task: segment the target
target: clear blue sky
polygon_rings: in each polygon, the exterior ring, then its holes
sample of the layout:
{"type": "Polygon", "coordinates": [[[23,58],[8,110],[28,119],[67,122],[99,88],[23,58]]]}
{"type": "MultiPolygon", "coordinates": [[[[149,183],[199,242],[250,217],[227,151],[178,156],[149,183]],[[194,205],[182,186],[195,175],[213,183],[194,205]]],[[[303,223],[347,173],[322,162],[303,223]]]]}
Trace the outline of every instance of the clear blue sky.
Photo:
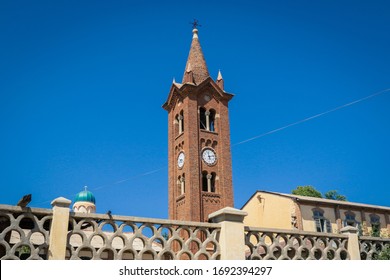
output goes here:
{"type": "MultiPolygon", "coordinates": [[[[225,90],[235,94],[230,106],[231,142],[236,143],[345,104],[390,87],[390,1],[241,1],[95,1],[0,1],[0,204],[15,204],[23,194],[33,193],[32,207],[50,207],[50,201],[60,196],[72,199],[86,184],[96,197],[98,213],[104,213],[109,209],[115,214],[167,218],[167,112],[161,108],[167,97],[173,77],[181,81],[192,37],[190,21],[195,17],[200,20],[199,37],[211,75],[215,79],[220,68],[225,80],[225,90]]],[[[349,201],[390,206],[390,92],[257,139],[232,147],[235,206],[239,209],[257,189],[290,193],[297,185],[312,185],[322,192],[334,189],[347,196],[349,201]]]]}

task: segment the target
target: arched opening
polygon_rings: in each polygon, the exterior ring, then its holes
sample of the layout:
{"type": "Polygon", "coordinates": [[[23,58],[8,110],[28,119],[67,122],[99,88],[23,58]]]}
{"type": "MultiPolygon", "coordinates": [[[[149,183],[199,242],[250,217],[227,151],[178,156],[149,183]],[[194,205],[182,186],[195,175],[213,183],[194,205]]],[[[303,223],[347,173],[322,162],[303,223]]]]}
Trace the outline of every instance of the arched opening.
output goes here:
{"type": "Polygon", "coordinates": [[[202,174],[202,191],[203,191],[207,192],[208,190],[208,184],[207,175],[208,175],[206,171],[203,171],[202,174]]]}
{"type": "Polygon", "coordinates": [[[185,192],[185,174],[183,174],[180,179],[180,192],[182,196],[185,192]]]}
{"type": "Polygon", "coordinates": [[[216,130],[215,120],[216,112],[216,111],[212,109],[210,110],[209,119],[209,130],[213,132],[217,131],[216,130]]]}
{"type": "Polygon", "coordinates": [[[375,214],[371,214],[370,217],[371,229],[371,233],[370,235],[374,237],[380,237],[381,229],[380,218],[379,216],[375,214]]]}
{"type": "Polygon", "coordinates": [[[179,134],[183,133],[184,131],[184,118],[183,109],[178,116],[179,128],[179,134]]]}
{"type": "Polygon", "coordinates": [[[200,129],[206,129],[207,125],[206,118],[206,109],[202,107],[199,109],[200,117],[200,129]]]}
{"type": "Polygon", "coordinates": [[[216,188],[215,187],[215,183],[216,173],[212,172],[213,173],[209,174],[205,171],[203,171],[202,174],[202,191],[207,192],[215,192],[216,188]]]}
{"type": "Polygon", "coordinates": [[[184,118],[183,109],[180,113],[175,116],[175,135],[179,135],[183,133],[184,129],[184,118]]]}
{"type": "Polygon", "coordinates": [[[177,179],[177,192],[180,196],[181,190],[181,186],[180,183],[181,185],[180,180],[181,180],[181,176],[178,176],[177,179]]]}
{"type": "Polygon", "coordinates": [[[213,172],[211,173],[210,184],[210,192],[214,192],[212,193],[216,192],[215,184],[216,174],[217,173],[213,172]]]}

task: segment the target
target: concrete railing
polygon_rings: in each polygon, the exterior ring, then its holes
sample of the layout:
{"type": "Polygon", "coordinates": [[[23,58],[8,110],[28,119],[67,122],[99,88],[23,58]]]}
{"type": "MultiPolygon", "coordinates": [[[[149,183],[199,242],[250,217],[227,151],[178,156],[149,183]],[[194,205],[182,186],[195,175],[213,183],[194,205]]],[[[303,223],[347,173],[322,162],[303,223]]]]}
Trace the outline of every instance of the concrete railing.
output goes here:
{"type": "Polygon", "coordinates": [[[370,260],[378,258],[378,257],[382,250],[383,250],[387,247],[386,246],[390,247],[390,238],[371,237],[367,236],[360,236],[359,239],[360,256],[362,260],[370,260]]]}
{"type": "Polygon", "coordinates": [[[70,213],[70,223],[68,231],[65,259],[110,259],[133,260],[151,259],[166,260],[178,259],[191,260],[198,260],[219,259],[221,249],[218,241],[221,229],[220,224],[186,222],[135,217],[94,214],[70,213]]]}
{"type": "Polygon", "coordinates": [[[0,205],[0,259],[99,259],[136,260],[147,259],[168,260],[177,259],[198,260],[223,259],[227,260],[262,259],[331,259],[339,260],[358,259],[373,259],[385,245],[390,244],[390,239],[358,237],[356,228],[350,227],[342,228],[342,234],[333,234],[264,228],[244,227],[243,221],[246,212],[232,208],[224,208],[210,215],[211,223],[188,222],[102,214],[76,213],[70,211],[70,201],[64,198],[57,198],[52,203],[53,209],[23,208],[16,206],[0,205]]]}
{"type": "Polygon", "coordinates": [[[286,230],[263,228],[245,227],[246,259],[255,260],[323,260],[327,259],[342,260],[346,260],[351,258],[347,245],[349,241],[349,236],[342,234],[328,234],[313,232],[309,232],[293,230],[286,230]]]}

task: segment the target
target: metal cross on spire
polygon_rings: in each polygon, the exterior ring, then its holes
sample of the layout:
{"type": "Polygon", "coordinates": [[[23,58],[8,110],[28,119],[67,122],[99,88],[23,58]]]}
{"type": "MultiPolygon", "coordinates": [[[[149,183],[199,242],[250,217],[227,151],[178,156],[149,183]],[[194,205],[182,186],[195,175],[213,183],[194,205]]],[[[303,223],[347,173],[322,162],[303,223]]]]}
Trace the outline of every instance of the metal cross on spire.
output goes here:
{"type": "Polygon", "coordinates": [[[192,24],[193,28],[193,29],[197,29],[198,25],[199,27],[202,25],[200,25],[198,20],[196,19],[194,19],[193,22],[189,23],[192,24]]]}

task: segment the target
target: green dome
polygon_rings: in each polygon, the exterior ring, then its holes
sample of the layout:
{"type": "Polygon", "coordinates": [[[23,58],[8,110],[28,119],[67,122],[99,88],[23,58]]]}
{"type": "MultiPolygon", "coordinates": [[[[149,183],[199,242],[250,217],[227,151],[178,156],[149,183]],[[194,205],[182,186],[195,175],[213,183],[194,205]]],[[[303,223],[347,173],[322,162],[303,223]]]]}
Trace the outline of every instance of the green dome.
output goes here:
{"type": "Polygon", "coordinates": [[[75,200],[75,202],[82,202],[80,201],[90,202],[94,204],[95,204],[95,198],[93,194],[89,191],[86,189],[83,191],[82,191],[76,195],[75,200]]]}

